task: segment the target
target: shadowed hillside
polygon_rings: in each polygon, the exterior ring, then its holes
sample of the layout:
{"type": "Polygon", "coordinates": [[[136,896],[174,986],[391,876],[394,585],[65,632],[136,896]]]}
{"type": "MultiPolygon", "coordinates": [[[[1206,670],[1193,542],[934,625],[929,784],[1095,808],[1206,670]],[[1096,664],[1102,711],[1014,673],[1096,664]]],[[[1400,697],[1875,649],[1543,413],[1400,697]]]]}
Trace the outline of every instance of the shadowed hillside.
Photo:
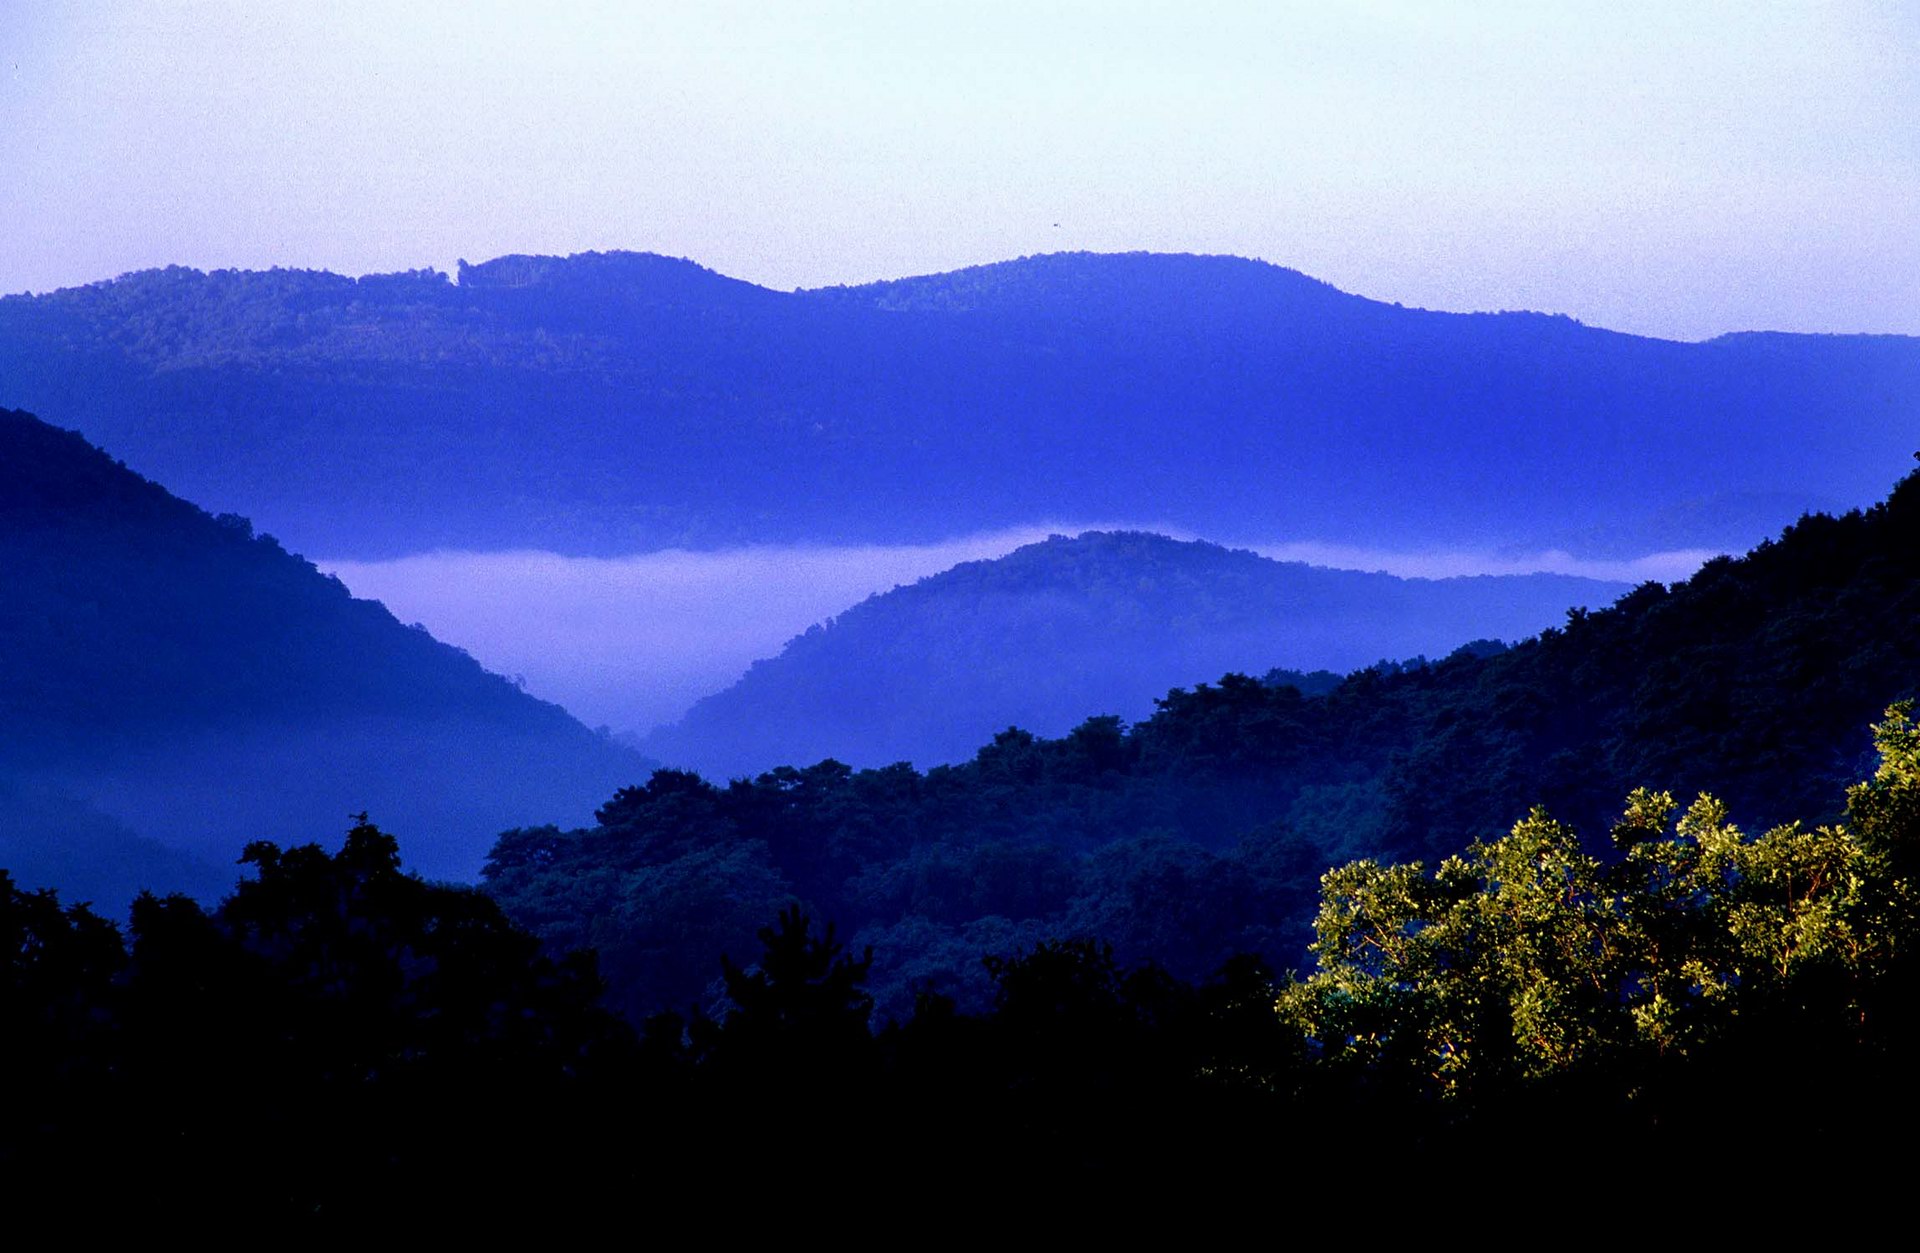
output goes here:
{"type": "Polygon", "coordinates": [[[633,776],[641,761],[418,629],[403,627],[378,603],[360,600],[236,516],[212,517],[121,466],[80,438],[21,413],[0,411],[0,652],[0,781],[38,802],[11,808],[4,839],[16,862],[82,896],[128,873],[102,853],[104,832],[119,827],[216,861],[231,861],[245,841],[271,829],[331,837],[348,813],[366,809],[412,823],[424,836],[410,851],[421,869],[436,875],[472,875],[489,834],[503,825],[570,811],[584,815],[595,796],[633,776]],[[98,837],[78,839],[75,822],[98,837]]]}

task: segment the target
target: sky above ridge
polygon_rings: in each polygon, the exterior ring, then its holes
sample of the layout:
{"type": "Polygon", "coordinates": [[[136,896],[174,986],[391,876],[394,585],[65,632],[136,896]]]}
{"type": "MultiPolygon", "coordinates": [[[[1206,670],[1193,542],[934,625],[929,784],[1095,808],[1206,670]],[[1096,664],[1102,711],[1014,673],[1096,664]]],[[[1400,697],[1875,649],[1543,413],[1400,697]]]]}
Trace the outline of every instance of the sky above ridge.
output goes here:
{"type": "Polygon", "coordinates": [[[1920,6],[1908,3],[1181,3],[659,3],[0,3],[0,291],[45,290],[157,265],[317,267],[362,274],[506,254],[630,248],[681,256],[775,288],[862,281],[1064,249],[1226,252],[1268,259],[1375,298],[1444,309],[1535,308],[1634,332],[1695,339],[1734,329],[1920,332],[1920,6]]]}

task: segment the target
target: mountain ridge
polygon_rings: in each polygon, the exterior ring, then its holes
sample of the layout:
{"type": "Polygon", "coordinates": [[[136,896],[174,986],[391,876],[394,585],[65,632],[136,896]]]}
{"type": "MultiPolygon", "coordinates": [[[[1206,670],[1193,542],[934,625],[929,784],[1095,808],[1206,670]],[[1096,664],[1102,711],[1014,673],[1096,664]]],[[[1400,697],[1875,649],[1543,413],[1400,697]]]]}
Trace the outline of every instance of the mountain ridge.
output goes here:
{"type": "Polygon", "coordinates": [[[1920,338],[1757,335],[1690,344],[1599,330],[1556,315],[1437,313],[1371,301],[1265,262],[1168,254],[1058,254],[863,287],[780,292],[654,254],[577,254],[571,258],[506,257],[466,268],[466,286],[431,271],[349,279],[320,272],[155,270],[105,284],[0,300],[0,395],[112,448],[140,471],[215,509],[248,515],[301,550],[364,559],[432,550],[530,547],[583,556],[759,543],[915,542],[1052,518],[1154,517],[1191,534],[1373,546],[1570,548],[1595,557],[1644,556],[1649,518],[1679,509],[1685,547],[1743,548],[1807,510],[1866,501],[1903,466],[1920,397],[1920,338]],[[1716,501],[1785,498],[1750,520],[1721,516],[1716,501]],[[1814,441],[1829,452],[1814,465],[1795,451],[1814,441]]]}
{"type": "MultiPolygon", "coordinates": [[[[202,859],[230,857],[261,834],[331,841],[350,812],[369,809],[417,832],[416,864],[429,874],[471,877],[494,830],[556,810],[589,813],[595,793],[645,770],[646,763],[419,629],[410,629],[234,515],[213,516],[128,469],[74,433],[55,429],[22,412],[0,410],[0,582],[9,592],[0,614],[0,783],[35,801],[43,835],[9,831],[9,857],[31,852],[45,874],[78,876],[64,888],[84,889],[112,867],[61,862],[55,828],[125,844],[112,827],[202,859]],[[505,775],[537,764],[544,775],[505,775]]],[[[160,863],[128,843],[129,856],[160,863]]]]}
{"type": "Polygon", "coordinates": [[[1029,543],[1002,557],[969,562],[872,596],[787,641],[778,654],[755,662],[735,684],[696,703],[681,720],[637,741],[651,757],[717,774],[752,773],[786,762],[832,758],[860,767],[910,760],[924,766],[959,760],[1007,726],[1058,736],[1093,713],[1143,719],[1166,690],[1204,681],[1230,670],[1352,671],[1381,660],[1447,654],[1466,641],[1488,637],[1519,638],[1561,621],[1571,605],[1600,606],[1629,590],[1629,585],[1555,575],[1412,579],[1274,560],[1248,550],[1138,531],[1091,531],[1029,543]]]}

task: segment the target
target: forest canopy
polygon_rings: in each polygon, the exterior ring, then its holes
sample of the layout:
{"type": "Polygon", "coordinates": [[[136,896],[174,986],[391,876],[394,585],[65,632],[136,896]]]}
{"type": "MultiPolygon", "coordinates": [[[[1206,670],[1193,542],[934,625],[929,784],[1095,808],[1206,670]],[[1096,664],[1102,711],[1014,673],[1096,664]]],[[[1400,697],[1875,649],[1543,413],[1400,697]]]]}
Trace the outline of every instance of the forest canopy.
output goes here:
{"type": "Polygon", "coordinates": [[[1235,952],[1257,952],[1279,969],[1305,961],[1319,869],[1357,858],[1435,863],[1497,833],[1538,804],[1581,833],[1586,854],[1604,853],[1620,797],[1635,787],[1729,797],[1730,819],[1749,829],[1838,819],[1842,789],[1873,760],[1867,728],[1889,700],[1920,696],[1920,633],[1914,630],[1913,588],[1920,583],[1920,477],[1908,476],[1882,505],[1838,517],[1811,515],[1744,557],[1714,560],[1684,584],[1644,584],[1604,611],[1580,612],[1518,647],[1468,646],[1443,659],[1369,667],[1328,688],[1303,676],[1235,677],[1171,693],[1139,724],[1098,717],[1053,740],[1009,729],[956,767],[853,770],[832,760],[719,784],[673,770],[612,796],[591,828],[508,831],[493,847],[484,883],[515,919],[560,946],[597,949],[617,1005],[633,1016],[710,1001],[721,992],[711,968],[691,954],[747,948],[759,923],[793,901],[878,955],[873,991],[882,1016],[908,1013],[917,990],[931,987],[976,1007],[992,994],[977,958],[1055,937],[1102,936],[1125,962],[1156,961],[1183,978],[1201,978],[1235,952]]]}
{"type": "Polygon", "coordinates": [[[1422,1158],[1428,1184],[1490,1151],[1547,1150],[1556,1169],[1611,1169],[1623,1154],[1684,1161],[1700,1183],[1731,1173],[1747,1136],[1782,1142],[1895,1135],[1914,1100],[1920,729],[1903,703],[1875,727],[1878,767],[1847,791],[1845,823],[1744,834],[1717,799],[1634,790],[1609,835],[1616,855],[1603,861],[1544,810],[1433,868],[1360,859],[1322,877],[1313,974],[1282,977],[1243,954],[1198,982],[1120,960],[1098,939],[1046,940],[982,962],[992,994],[973,1012],[924,990],[907,1018],[876,1027],[868,986],[876,962],[792,905],[757,930],[757,957],[716,954],[721,1012],[651,1015],[638,1030],[603,1009],[591,954],[554,954],[475,890],[431,885],[401,871],[395,841],[362,819],[338,851],[257,843],[246,852],[251,875],[214,911],[181,897],[139,899],[127,929],[0,878],[0,1062],[11,1116],[0,1128],[5,1185],[44,1208],[105,1185],[149,1215],[193,1213],[208,1179],[231,1191],[233,1213],[326,1228],[406,1209],[480,1176],[513,1179],[486,1207],[490,1218],[629,1213],[633,1185],[686,1186],[728,1161],[760,1198],[796,1215],[824,1212],[849,1168],[870,1188],[924,1188],[964,1181],[985,1157],[1008,1174],[1002,1202],[1130,1182],[1177,1202],[1190,1187],[1250,1185],[1389,1142],[1422,1158]]]}

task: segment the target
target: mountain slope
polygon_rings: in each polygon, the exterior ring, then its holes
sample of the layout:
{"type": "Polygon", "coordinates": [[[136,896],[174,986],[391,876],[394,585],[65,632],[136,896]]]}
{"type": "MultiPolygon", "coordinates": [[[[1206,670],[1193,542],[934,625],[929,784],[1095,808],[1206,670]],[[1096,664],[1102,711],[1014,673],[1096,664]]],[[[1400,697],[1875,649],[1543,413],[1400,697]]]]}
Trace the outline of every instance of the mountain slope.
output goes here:
{"type": "Polygon", "coordinates": [[[789,642],[778,657],[757,663],[736,685],[699,703],[680,722],[645,739],[644,749],[664,761],[724,776],[828,757],[867,767],[905,759],[927,765],[959,760],[1009,724],[1042,735],[1059,735],[1093,712],[1144,718],[1160,694],[1237,669],[1353,670],[1383,658],[1446,653],[1468,640],[1488,636],[1516,640],[1562,620],[1569,606],[1603,606],[1627,586],[1558,576],[1416,580],[1273,561],[1248,552],[1147,534],[1091,532],[1072,539],[1058,536],[992,561],[975,561],[872,598],[789,642]]]}
{"type": "Polygon", "coordinates": [[[232,888],[234,875],[230,868],[154,841],[70,795],[32,780],[12,776],[0,765],[0,868],[23,889],[57,889],[67,903],[94,902],[107,914],[119,910],[143,890],[185,893],[212,900],[232,888]]]}
{"type": "Polygon", "coordinates": [[[1275,266],[1228,257],[1061,254],[859,288],[774,293],[660,256],[590,253],[568,258],[510,257],[460,269],[458,285],[431,271],[350,279],[325,273],[156,271],[46,295],[0,299],[0,393],[121,452],[137,468],[218,509],[246,512],[303,550],[363,558],[440,548],[540,547],[583,554],[750,542],[919,540],[1044,519],[1133,519],[1246,542],[1295,539],[1382,546],[1566,547],[1587,555],[1637,555],[1651,548],[1745,546],[1806,510],[1869,500],[1903,465],[1920,399],[1920,339],[1746,334],[1692,345],[1630,337],[1536,314],[1449,315],[1371,302],[1275,266]]]}
{"type": "MultiPolygon", "coordinates": [[[[589,809],[592,798],[641,769],[640,761],[417,629],[404,628],[378,603],[355,600],[338,584],[232,515],[213,518],[111,460],[79,437],[18,412],[0,411],[0,651],[0,772],[32,795],[62,795],[61,810],[91,811],[165,845],[228,861],[252,838],[335,838],[351,812],[366,809],[416,837],[409,851],[428,874],[471,876],[490,835],[504,825],[589,809]]],[[[60,851],[48,827],[40,861],[60,851]]],[[[6,833],[15,849],[31,841],[33,831],[6,833]]]]}
{"type": "Polygon", "coordinates": [[[1836,818],[1845,786],[1873,769],[1869,725],[1891,701],[1920,696],[1920,473],[1871,510],[1805,519],[1743,558],[1714,560],[1684,584],[1652,584],[1511,649],[1485,656],[1466,649],[1436,664],[1363,670],[1321,696],[1242,677],[1168,695],[1154,715],[1130,728],[1095,718],[1056,740],[1004,732],[958,767],[856,771],[824,763],[717,788],[670,770],[611,798],[591,828],[507,833],[490,856],[487,885],[518,919],[559,942],[597,947],[618,1002],[636,1014],[688,1003],[713,976],[685,952],[749,952],[754,928],[792,896],[876,954],[881,1012],[905,1014],[921,987],[946,988],[977,1003],[992,992],[979,957],[1022,952],[1047,935],[1110,938],[1123,960],[1156,960],[1186,977],[1205,976],[1233,951],[1263,951],[1278,969],[1300,964],[1321,872],[1352,857],[1434,860],[1504,831],[1540,803],[1602,851],[1626,793],[1635,786],[1722,795],[1744,828],[1836,818]]]}

